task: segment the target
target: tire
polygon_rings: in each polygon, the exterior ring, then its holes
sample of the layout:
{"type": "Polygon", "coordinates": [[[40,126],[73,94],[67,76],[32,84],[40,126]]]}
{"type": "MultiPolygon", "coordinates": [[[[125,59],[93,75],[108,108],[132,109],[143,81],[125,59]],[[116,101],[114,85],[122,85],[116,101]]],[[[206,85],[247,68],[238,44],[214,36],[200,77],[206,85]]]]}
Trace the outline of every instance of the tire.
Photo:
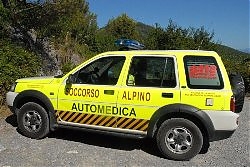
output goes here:
{"type": "Polygon", "coordinates": [[[203,143],[203,137],[201,132],[199,128],[192,122],[186,119],[180,118],[173,118],[163,122],[159,129],[157,133],[156,138],[157,145],[159,149],[166,158],[176,160],[189,160],[195,156],[199,153],[202,147],[203,143]]]}
{"type": "Polygon", "coordinates": [[[48,115],[46,111],[43,107],[36,103],[32,102],[28,102],[22,106],[20,110],[17,114],[17,116],[18,128],[21,133],[22,134],[27,137],[35,139],[40,139],[46,136],[49,132],[49,120],[48,115]]]}
{"type": "Polygon", "coordinates": [[[244,81],[241,75],[239,74],[232,74],[228,77],[230,78],[230,82],[232,89],[235,99],[235,111],[236,113],[240,113],[242,110],[244,104],[245,90],[245,86],[244,81]]]}

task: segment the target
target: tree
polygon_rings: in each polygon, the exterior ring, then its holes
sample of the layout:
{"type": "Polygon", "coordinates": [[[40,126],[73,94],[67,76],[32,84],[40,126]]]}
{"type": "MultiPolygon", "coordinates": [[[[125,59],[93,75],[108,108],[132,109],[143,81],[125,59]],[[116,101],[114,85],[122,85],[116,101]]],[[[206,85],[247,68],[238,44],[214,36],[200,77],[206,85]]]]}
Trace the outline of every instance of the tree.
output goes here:
{"type": "Polygon", "coordinates": [[[95,50],[99,53],[103,52],[108,51],[116,50],[117,49],[114,42],[116,42],[114,41],[118,39],[113,35],[108,32],[104,29],[101,29],[97,32],[95,41],[96,41],[97,50],[95,50]]]}
{"type": "Polygon", "coordinates": [[[140,38],[139,34],[137,30],[137,23],[132,19],[125,14],[123,14],[115,18],[111,19],[105,27],[101,29],[96,33],[95,40],[96,51],[99,52],[115,50],[119,49],[115,46],[115,40],[122,38],[126,38],[131,39],[140,40],[140,38]]]}
{"type": "Polygon", "coordinates": [[[34,76],[38,73],[40,69],[40,65],[38,57],[33,54],[32,52],[28,51],[21,47],[11,43],[10,41],[2,40],[0,42],[0,105],[4,104],[3,103],[3,100],[7,91],[8,90],[9,90],[11,84],[13,84],[16,79],[25,77],[34,76]]]}
{"type": "Polygon", "coordinates": [[[215,44],[213,40],[214,36],[214,32],[209,33],[208,30],[207,32],[203,26],[199,28],[195,30],[196,29],[192,29],[192,34],[195,45],[195,46],[197,49],[212,50],[214,49],[215,44]]]}
{"type": "Polygon", "coordinates": [[[122,14],[122,15],[117,17],[116,19],[112,19],[110,20],[105,28],[109,34],[110,34],[116,38],[125,38],[134,39],[138,39],[139,35],[139,34],[136,28],[136,23],[133,19],[129,18],[126,14],[122,14]]]}
{"type": "Polygon", "coordinates": [[[145,39],[145,44],[147,49],[157,50],[158,49],[163,50],[167,47],[165,47],[167,39],[166,38],[166,33],[163,28],[158,25],[160,24],[156,24],[155,28],[154,28],[150,31],[148,36],[146,40],[145,39]]]}
{"type": "Polygon", "coordinates": [[[148,45],[149,49],[196,49],[213,50],[215,49],[215,45],[213,41],[214,33],[210,33],[203,27],[197,29],[193,28],[183,28],[174,23],[171,19],[168,25],[165,29],[160,26],[157,23],[156,26],[152,31],[151,29],[150,34],[148,37],[146,41],[146,45],[147,47],[148,45]]]}

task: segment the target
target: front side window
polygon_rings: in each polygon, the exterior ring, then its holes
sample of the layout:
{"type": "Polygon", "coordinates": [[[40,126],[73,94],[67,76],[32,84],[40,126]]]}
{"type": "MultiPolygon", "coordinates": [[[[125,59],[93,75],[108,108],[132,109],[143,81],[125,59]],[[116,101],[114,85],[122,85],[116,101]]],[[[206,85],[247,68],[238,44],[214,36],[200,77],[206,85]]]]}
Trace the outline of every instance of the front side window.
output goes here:
{"type": "Polygon", "coordinates": [[[139,56],[135,56],[132,60],[132,62],[130,66],[129,74],[127,78],[127,85],[130,86],[154,87],[167,87],[172,88],[176,86],[176,77],[175,72],[174,59],[171,57],[165,58],[167,57],[159,57],[139,56]]]}
{"type": "Polygon", "coordinates": [[[76,83],[79,84],[90,84],[109,85],[115,85],[117,82],[125,60],[125,57],[123,56],[109,56],[111,57],[107,57],[101,58],[84,67],[75,74],[77,79],[76,78],[76,83]]]}
{"type": "Polygon", "coordinates": [[[184,59],[185,70],[187,83],[189,88],[200,89],[222,89],[224,86],[220,70],[216,61],[214,57],[208,56],[185,56],[184,59]]]}

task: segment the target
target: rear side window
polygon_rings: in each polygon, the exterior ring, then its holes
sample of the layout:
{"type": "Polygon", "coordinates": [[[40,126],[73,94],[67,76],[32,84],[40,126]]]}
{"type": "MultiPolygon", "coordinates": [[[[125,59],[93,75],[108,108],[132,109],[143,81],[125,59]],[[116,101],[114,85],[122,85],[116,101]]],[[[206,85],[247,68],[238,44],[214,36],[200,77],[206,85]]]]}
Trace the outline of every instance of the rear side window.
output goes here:
{"type": "Polygon", "coordinates": [[[187,83],[189,88],[198,89],[221,89],[225,86],[224,85],[222,78],[221,73],[215,58],[210,56],[185,56],[184,59],[185,70],[187,83]]]}
{"type": "Polygon", "coordinates": [[[176,87],[176,77],[175,72],[174,59],[171,57],[160,57],[140,56],[135,56],[132,60],[132,61],[127,79],[127,85],[130,86],[152,87],[157,87],[172,88],[176,87]]]}

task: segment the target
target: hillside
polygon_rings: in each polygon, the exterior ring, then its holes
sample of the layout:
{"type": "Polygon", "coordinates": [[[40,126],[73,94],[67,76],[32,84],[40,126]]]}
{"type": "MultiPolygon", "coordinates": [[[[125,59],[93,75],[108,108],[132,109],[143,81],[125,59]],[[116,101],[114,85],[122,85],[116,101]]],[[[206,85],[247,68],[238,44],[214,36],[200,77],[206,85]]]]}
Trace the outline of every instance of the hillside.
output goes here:
{"type": "Polygon", "coordinates": [[[250,53],[248,53],[238,50],[235,49],[224,45],[218,44],[217,43],[218,53],[220,53],[224,55],[235,56],[241,57],[239,58],[242,59],[249,58],[250,54],[250,53]]]}
{"type": "MultiPolygon", "coordinates": [[[[247,58],[250,56],[250,53],[248,53],[238,50],[235,49],[224,45],[218,44],[216,44],[217,51],[216,49],[216,51],[221,55],[226,56],[226,55],[230,57],[231,58],[237,56],[235,57],[240,57],[240,60],[247,58]]],[[[137,22],[137,23],[136,27],[141,36],[146,37],[149,33],[151,31],[155,28],[153,27],[140,22],[137,22]]]]}
{"type": "Polygon", "coordinates": [[[162,27],[156,24],[155,27],[136,21],[130,18],[125,14],[112,19],[108,23],[106,27],[98,29],[96,15],[90,11],[88,5],[85,1],[71,0],[73,1],[59,0],[52,3],[50,2],[42,4],[22,3],[24,1],[13,1],[12,6],[0,3],[0,105],[3,103],[6,91],[8,91],[12,83],[19,78],[32,76],[55,75],[58,70],[62,70],[65,74],[75,66],[97,54],[102,52],[119,49],[114,45],[114,41],[123,37],[137,40],[143,43],[147,49],[157,50],[160,49],[164,50],[177,49],[190,49],[213,50],[217,51],[221,56],[229,73],[235,71],[240,72],[248,83],[250,76],[249,62],[243,60],[250,58],[250,54],[245,53],[223,45],[213,43],[214,32],[208,32],[204,27],[187,29],[177,25],[170,20],[167,27],[162,27]]]}
{"type": "MultiPolygon", "coordinates": [[[[213,50],[215,51],[221,56],[227,70],[229,74],[236,72],[241,74],[243,77],[245,81],[246,91],[250,93],[250,53],[243,52],[227,46],[219,44],[216,43],[213,50]]],[[[142,36],[146,38],[149,33],[154,29],[154,27],[138,22],[136,27],[140,34],[142,36]]],[[[193,49],[191,48],[186,48],[189,49],[193,49]]]]}
{"type": "Polygon", "coordinates": [[[143,24],[145,23],[137,22],[136,25],[137,30],[142,38],[144,39],[148,36],[149,32],[153,30],[155,28],[149,25],[143,24]]]}

